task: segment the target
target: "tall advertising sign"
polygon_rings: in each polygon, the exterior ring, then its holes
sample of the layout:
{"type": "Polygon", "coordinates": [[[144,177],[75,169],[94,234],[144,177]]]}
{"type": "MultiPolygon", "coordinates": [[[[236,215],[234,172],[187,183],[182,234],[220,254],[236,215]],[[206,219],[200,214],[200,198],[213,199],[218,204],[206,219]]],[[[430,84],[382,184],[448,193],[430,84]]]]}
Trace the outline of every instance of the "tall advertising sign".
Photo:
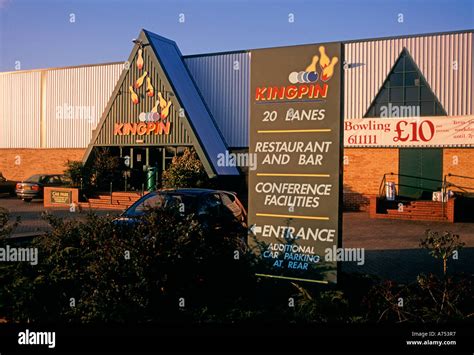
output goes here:
{"type": "Polygon", "coordinates": [[[341,208],[340,203],[342,178],[341,69],[342,63],[340,43],[323,44],[256,50],[251,52],[251,85],[250,154],[256,154],[257,168],[249,171],[249,207],[250,243],[265,265],[258,276],[323,283],[337,283],[337,250],[341,241],[341,208]]]}

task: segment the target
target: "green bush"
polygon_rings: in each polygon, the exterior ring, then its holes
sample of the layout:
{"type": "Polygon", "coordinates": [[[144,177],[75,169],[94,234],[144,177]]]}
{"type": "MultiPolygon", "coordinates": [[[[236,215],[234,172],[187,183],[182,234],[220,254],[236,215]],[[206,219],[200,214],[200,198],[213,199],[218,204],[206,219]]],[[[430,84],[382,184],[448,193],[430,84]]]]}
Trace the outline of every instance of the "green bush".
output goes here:
{"type": "Polygon", "coordinates": [[[427,230],[425,234],[425,239],[420,242],[421,247],[429,250],[432,256],[437,259],[441,259],[443,263],[443,273],[445,277],[447,274],[447,260],[464,247],[465,243],[460,242],[460,236],[447,231],[442,234],[436,231],[427,230]]]}
{"type": "Polygon", "coordinates": [[[447,276],[447,265],[448,259],[464,246],[459,236],[447,231],[441,234],[435,231],[427,230],[424,237],[419,246],[428,250],[431,256],[441,260],[443,268],[443,278],[431,274],[427,275],[419,274],[416,282],[406,285],[400,285],[392,281],[386,281],[371,288],[365,300],[367,307],[367,317],[368,321],[385,322],[428,322],[439,323],[451,321],[466,321],[474,315],[474,304],[472,294],[473,281],[471,276],[463,275],[447,276]]]}
{"type": "Polygon", "coordinates": [[[0,238],[8,237],[10,235],[11,231],[11,226],[8,226],[9,218],[9,211],[2,207],[0,207],[0,238]]]}
{"type": "Polygon", "coordinates": [[[199,159],[195,151],[187,148],[181,156],[176,156],[174,157],[170,166],[163,174],[163,188],[183,188],[204,187],[208,186],[209,182],[208,176],[201,161],[199,159]]]}
{"type": "Polygon", "coordinates": [[[112,154],[108,148],[101,147],[96,150],[93,155],[93,159],[91,167],[91,184],[95,187],[101,190],[109,190],[109,182],[116,180],[118,177],[120,162],[120,158],[112,154]]]}
{"type": "MultiPolygon", "coordinates": [[[[99,217],[91,212],[76,220],[61,220],[48,214],[44,216],[52,228],[51,232],[34,240],[31,246],[39,249],[39,263],[33,266],[28,263],[0,263],[0,316],[12,322],[123,322],[189,321],[210,322],[237,321],[285,321],[309,323],[412,322],[430,322],[469,321],[474,313],[472,293],[472,276],[455,275],[440,279],[432,275],[420,275],[415,283],[403,285],[390,281],[381,281],[365,275],[339,274],[339,285],[316,285],[255,277],[262,265],[248,250],[238,233],[225,234],[205,229],[191,216],[183,219],[176,210],[161,211],[152,210],[141,222],[135,225],[119,224],[110,216],[99,217]]],[[[8,213],[0,211],[0,235],[7,236],[12,232],[8,226],[8,213]]],[[[0,237],[0,247],[9,241],[0,237]]]]}
{"type": "Polygon", "coordinates": [[[90,185],[91,173],[89,167],[83,164],[82,161],[72,161],[68,160],[65,165],[66,167],[64,174],[69,181],[71,187],[79,188],[81,187],[87,189],[90,185]]]}
{"type": "Polygon", "coordinates": [[[99,217],[93,214],[87,214],[84,220],[62,220],[50,215],[44,215],[52,227],[52,231],[34,240],[32,246],[39,249],[39,263],[35,266],[25,263],[10,263],[3,271],[0,295],[0,304],[4,304],[4,316],[15,321],[38,321],[85,322],[173,320],[185,319],[205,308],[212,314],[223,312],[222,308],[234,303],[247,292],[253,292],[252,277],[249,273],[249,259],[239,236],[208,233],[192,218],[184,220],[172,211],[164,212],[152,211],[141,224],[133,227],[116,225],[111,217],[99,217]],[[236,250],[242,256],[235,260],[236,250]],[[179,307],[181,297],[185,307],[179,307]]]}

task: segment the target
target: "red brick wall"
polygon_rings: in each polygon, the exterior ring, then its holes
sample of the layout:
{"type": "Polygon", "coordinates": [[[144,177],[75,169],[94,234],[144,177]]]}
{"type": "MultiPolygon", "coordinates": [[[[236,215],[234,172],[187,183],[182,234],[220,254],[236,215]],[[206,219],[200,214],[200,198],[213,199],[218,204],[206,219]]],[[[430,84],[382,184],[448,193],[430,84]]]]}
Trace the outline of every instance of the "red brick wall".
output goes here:
{"type": "MultiPolygon", "coordinates": [[[[474,177],[474,149],[466,149],[444,149],[443,154],[443,177],[449,173],[458,175],[474,177]]],[[[448,181],[457,185],[470,187],[474,188],[474,180],[460,178],[454,177],[447,177],[448,181]]]]}
{"type": "Polygon", "coordinates": [[[0,149],[0,171],[7,179],[14,180],[23,180],[34,174],[41,173],[47,173],[56,174],[63,173],[65,164],[67,160],[81,160],[85,152],[85,149],[0,149]]]}
{"type": "MultiPolygon", "coordinates": [[[[369,203],[370,197],[378,194],[380,183],[384,174],[389,172],[398,173],[399,159],[398,149],[386,148],[345,148],[344,153],[348,163],[344,165],[344,206],[346,210],[366,210],[369,203]]],[[[459,175],[474,177],[474,149],[466,148],[453,149],[449,148],[443,150],[443,176],[449,173],[459,175]]],[[[474,180],[465,179],[453,177],[448,177],[448,181],[463,186],[474,187],[474,180]]],[[[394,177],[388,177],[387,181],[399,182],[395,175],[394,177]]]]}
{"type": "MultiPolygon", "coordinates": [[[[399,158],[398,149],[386,148],[344,148],[345,161],[344,166],[344,208],[347,210],[366,210],[369,204],[369,198],[378,194],[380,184],[385,173],[398,173],[398,160],[399,158]]],[[[388,177],[387,181],[399,182],[395,175],[394,177],[388,177]]]]}
{"type": "MultiPolygon", "coordinates": [[[[378,194],[380,183],[384,173],[394,172],[398,174],[398,149],[388,148],[345,148],[344,153],[346,160],[344,167],[344,204],[346,209],[351,210],[367,209],[370,197],[378,194]]],[[[0,149],[0,170],[7,179],[22,180],[36,173],[63,173],[64,165],[67,160],[81,160],[86,149],[0,149]],[[15,164],[17,155],[20,157],[19,165],[15,164]]],[[[474,177],[474,149],[443,149],[443,176],[449,173],[474,177]]],[[[474,187],[474,180],[468,180],[452,177],[447,180],[460,185],[474,187]]],[[[388,181],[398,182],[397,177],[389,177],[388,181]]]]}

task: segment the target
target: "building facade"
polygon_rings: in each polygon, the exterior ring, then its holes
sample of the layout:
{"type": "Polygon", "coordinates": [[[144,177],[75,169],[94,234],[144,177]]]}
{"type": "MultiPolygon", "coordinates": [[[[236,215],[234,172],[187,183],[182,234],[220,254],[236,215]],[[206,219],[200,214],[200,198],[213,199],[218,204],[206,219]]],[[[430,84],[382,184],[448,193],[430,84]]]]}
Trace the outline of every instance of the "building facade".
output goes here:
{"type": "MultiPolygon", "coordinates": [[[[250,74],[252,50],[200,55],[183,56],[174,42],[143,30],[126,62],[74,67],[0,73],[0,170],[8,179],[21,180],[35,173],[62,173],[66,160],[82,160],[87,162],[98,148],[107,147],[115,154],[130,159],[131,168],[142,172],[144,166],[155,166],[162,172],[172,158],[186,147],[194,147],[210,176],[227,177],[246,176],[245,166],[239,169],[219,165],[216,158],[220,152],[248,152],[249,139],[250,103],[254,93],[250,93],[250,74]]],[[[440,184],[448,175],[453,184],[464,186],[470,181],[463,177],[474,177],[474,161],[473,62],[473,30],[342,42],[342,113],[345,122],[344,177],[344,200],[347,209],[365,209],[371,196],[379,194],[382,179],[396,182],[402,194],[421,199],[423,193],[439,190],[440,184]],[[388,142],[384,131],[373,133],[370,125],[382,125],[389,121],[401,132],[395,142],[388,142]],[[436,127],[436,135],[430,136],[430,126],[436,127]],[[397,120],[405,121],[402,130],[397,120]],[[411,139],[403,140],[410,130],[411,139]]]]}

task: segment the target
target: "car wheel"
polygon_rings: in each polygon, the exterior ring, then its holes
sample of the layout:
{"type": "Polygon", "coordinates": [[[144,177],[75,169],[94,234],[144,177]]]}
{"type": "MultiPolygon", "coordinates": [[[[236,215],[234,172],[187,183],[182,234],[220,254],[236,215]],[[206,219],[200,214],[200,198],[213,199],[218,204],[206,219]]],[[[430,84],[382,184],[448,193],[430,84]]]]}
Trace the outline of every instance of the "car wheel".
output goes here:
{"type": "Polygon", "coordinates": [[[31,202],[32,200],[32,198],[24,198],[23,201],[26,202],[31,202]]]}

